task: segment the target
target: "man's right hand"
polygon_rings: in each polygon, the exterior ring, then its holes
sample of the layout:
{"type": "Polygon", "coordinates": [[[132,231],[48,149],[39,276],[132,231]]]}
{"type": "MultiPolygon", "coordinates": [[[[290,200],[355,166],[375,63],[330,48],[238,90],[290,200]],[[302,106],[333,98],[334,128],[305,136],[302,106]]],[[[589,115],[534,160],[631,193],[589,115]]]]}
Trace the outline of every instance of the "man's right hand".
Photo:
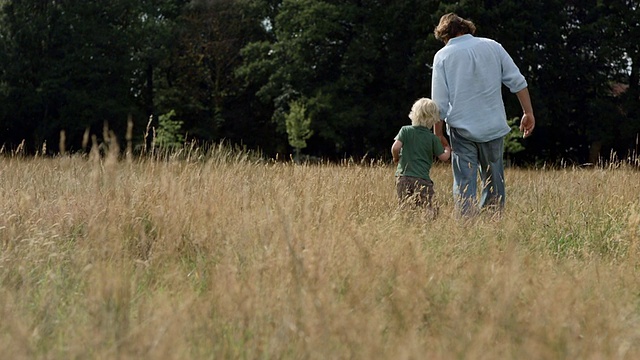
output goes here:
{"type": "Polygon", "coordinates": [[[445,148],[450,147],[449,143],[445,136],[443,135],[439,135],[438,138],[439,138],[441,142],[443,147],[445,148]]]}
{"type": "Polygon", "coordinates": [[[434,126],[434,133],[440,140],[443,146],[444,147],[448,147],[449,145],[448,141],[444,135],[444,132],[443,127],[444,121],[440,120],[434,126]]]}

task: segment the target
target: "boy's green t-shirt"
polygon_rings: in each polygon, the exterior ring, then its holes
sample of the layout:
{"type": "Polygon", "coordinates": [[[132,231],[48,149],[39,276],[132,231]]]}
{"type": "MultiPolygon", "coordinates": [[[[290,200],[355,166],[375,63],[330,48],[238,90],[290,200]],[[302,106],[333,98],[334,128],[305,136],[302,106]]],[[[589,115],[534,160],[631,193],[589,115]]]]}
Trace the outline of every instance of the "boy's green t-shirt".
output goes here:
{"type": "Polygon", "coordinates": [[[398,176],[409,176],[421,178],[431,181],[429,176],[434,157],[442,154],[444,150],[440,140],[427,127],[407,125],[401,128],[395,139],[403,143],[400,155],[400,160],[395,175],[398,176]]]}

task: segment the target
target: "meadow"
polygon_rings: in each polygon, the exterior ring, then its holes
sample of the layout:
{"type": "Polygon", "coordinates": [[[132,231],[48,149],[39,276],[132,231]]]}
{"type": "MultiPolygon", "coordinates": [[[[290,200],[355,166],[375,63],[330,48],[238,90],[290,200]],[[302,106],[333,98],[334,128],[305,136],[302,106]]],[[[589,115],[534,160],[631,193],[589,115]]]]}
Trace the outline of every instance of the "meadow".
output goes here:
{"type": "Polygon", "coordinates": [[[464,220],[454,215],[449,164],[438,164],[432,171],[441,212],[435,221],[425,221],[419,212],[398,211],[392,166],[383,162],[324,164],[301,164],[261,159],[220,146],[209,150],[187,149],[174,155],[139,158],[70,155],[46,158],[4,155],[0,161],[0,353],[13,359],[536,359],[640,359],[640,173],[636,164],[622,163],[585,169],[576,167],[507,169],[507,206],[501,217],[487,214],[464,220]]]}

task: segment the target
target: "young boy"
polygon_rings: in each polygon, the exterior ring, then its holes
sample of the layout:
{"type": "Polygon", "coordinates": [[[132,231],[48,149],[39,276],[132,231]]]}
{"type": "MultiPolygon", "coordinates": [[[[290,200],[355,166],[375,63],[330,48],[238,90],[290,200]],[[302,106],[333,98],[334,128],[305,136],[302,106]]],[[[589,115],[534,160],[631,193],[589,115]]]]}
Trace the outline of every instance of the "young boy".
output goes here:
{"type": "Polygon", "coordinates": [[[434,185],[429,176],[434,157],[444,161],[449,159],[451,151],[449,146],[444,147],[439,139],[431,132],[431,128],[440,120],[440,114],[436,103],[427,98],[421,98],[414,103],[409,114],[412,125],[403,126],[395,138],[391,150],[394,163],[398,164],[396,172],[396,187],[400,205],[404,206],[408,203],[414,207],[424,208],[434,217],[438,213],[433,203],[434,185]]]}

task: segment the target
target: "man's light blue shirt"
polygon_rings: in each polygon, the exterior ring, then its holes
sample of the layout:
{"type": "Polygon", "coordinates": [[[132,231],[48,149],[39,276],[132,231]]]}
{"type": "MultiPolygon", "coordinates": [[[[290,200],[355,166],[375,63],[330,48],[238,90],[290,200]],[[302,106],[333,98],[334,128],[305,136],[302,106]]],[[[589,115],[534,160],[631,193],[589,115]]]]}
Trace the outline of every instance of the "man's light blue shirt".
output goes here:
{"type": "Polygon", "coordinates": [[[469,33],[451,39],[434,57],[432,81],[432,99],[439,105],[441,119],[445,119],[448,127],[456,128],[461,136],[476,142],[486,142],[505,136],[511,130],[506,121],[506,115],[501,90],[502,83],[514,94],[527,87],[527,82],[505,49],[497,42],[491,39],[475,37],[469,33]]]}

